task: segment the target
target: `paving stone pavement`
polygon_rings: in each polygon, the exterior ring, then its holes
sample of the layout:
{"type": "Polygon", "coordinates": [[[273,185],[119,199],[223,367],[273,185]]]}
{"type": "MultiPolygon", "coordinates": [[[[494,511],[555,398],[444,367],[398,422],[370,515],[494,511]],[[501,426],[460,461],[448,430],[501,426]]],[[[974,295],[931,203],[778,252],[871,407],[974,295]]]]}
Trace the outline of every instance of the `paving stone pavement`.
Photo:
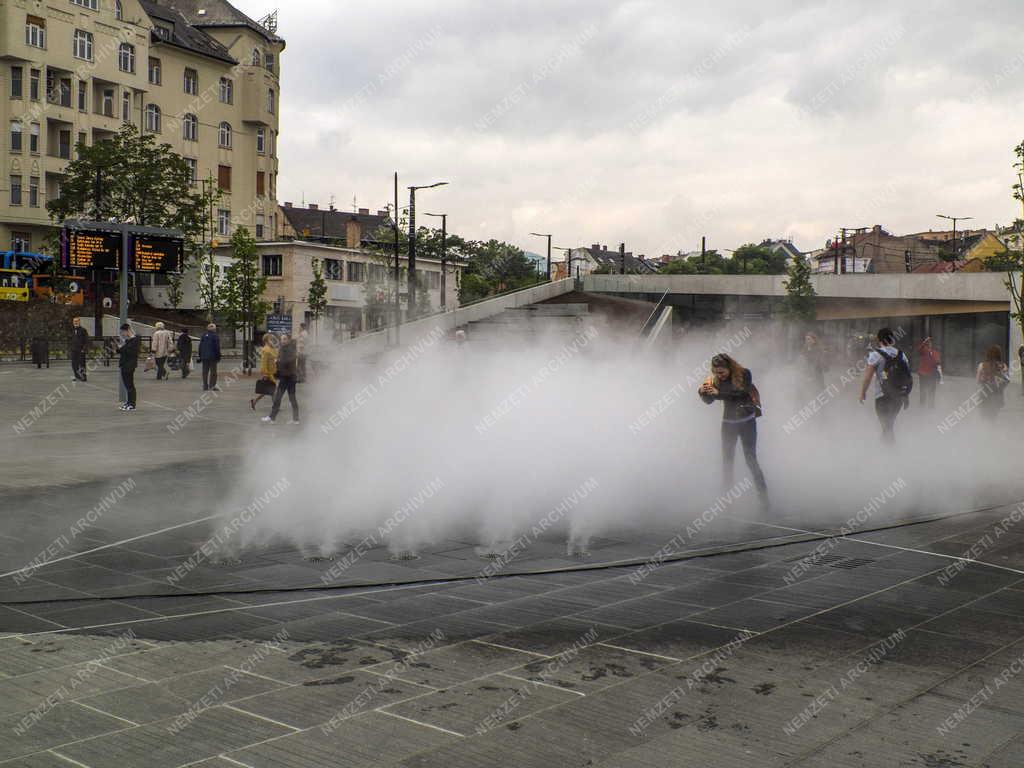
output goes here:
{"type": "MultiPolygon", "coordinates": [[[[198,566],[172,584],[168,579],[210,536],[211,488],[233,473],[238,458],[225,447],[259,431],[247,406],[249,384],[225,391],[190,424],[187,439],[150,439],[197,397],[195,381],[146,382],[140,395],[154,404],[123,421],[111,410],[112,377],[98,371],[95,390],[78,386],[19,436],[1,442],[5,523],[0,536],[0,681],[0,765],[42,767],[204,766],[209,768],[338,766],[469,767],[824,766],[1018,767],[1024,755],[1024,529],[1013,505],[828,541],[801,533],[803,523],[780,513],[769,528],[749,515],[722,519],[686,546],[707,555],[636,569],[671,537],[672,531],[607,531],[585,560],[568,555],[557,533],[540,539],[514,563],[521,570],[588,567],[570,572],[479,578],[485,565],[471,536],[449,539],[412,561],[393,561],[385,548],[372,549],[339,578],[321,579],[336,560],[310,561],[307,553],[285,543],[198,566]],[[102,517],[71,535],[78,519],[128,474],[138,485],[102,517]],[[25,571],[25,566],[55,540],[60,560],[25,571]],[[980,540],[993,543],[972,556],[988,565],[958,558],[980,540]],[[80,459],[90,446],[110,452],[93,461],[80,459]],[[47,479],[69,464],[60,485],[47,479]]],[[[0,421],[12,423],[57,379],[49,372],[2,371],[0,393],[0,421]]]]}

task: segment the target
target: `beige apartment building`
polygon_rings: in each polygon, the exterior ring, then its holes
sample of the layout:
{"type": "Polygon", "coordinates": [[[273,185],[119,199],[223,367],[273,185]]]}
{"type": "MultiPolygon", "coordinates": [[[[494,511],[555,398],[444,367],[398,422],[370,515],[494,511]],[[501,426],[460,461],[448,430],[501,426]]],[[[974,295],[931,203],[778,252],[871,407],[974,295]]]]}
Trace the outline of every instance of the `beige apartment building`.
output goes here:
{"type": "Polygon", "coordinates": [[[276,199],[281,54],[286,44],[276,33],[275,16],[258,23],[221,0],[0,0],[0,75],[2,91],[0,122],[7,132],[0,153],[7,170],[0,180],[0,249],[41,250],[49,221],[45,202],[59,196],[61,179],[79,141],[90,145],[115,134],[127,122],[169,144],[190,163],[197,188],[205,182],[217,185],[225,193],[217,211],[214,241],[226,240],[237,226],[246,225],[259,240],[274,241],[279,223],[276,199]]]}

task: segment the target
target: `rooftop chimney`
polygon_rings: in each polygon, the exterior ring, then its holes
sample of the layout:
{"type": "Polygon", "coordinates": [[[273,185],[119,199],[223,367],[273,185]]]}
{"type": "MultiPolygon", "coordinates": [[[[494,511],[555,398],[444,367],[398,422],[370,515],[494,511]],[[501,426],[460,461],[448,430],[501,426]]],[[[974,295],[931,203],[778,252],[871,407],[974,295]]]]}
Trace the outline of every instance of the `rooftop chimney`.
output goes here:
{"type": "Polygon", "coordinates": [[[388,211],[386,210],[378,210],[377,212],[377,216],[384,217],[388,216],[388,211]]]}
{"type": "Polygon", "coordinates": [[[359,208],[357,212],[361,215],[369,215],[369,209],[365,208],[359,208]]]}
{"type": "Polygon", "coordinates": [[[591,245],[591,249],[594,250],[601,250],[601,248],[600,244],[596,243],[595,243],[591,245]]]}
{"type": "Polygon", "coordinates": [[[311,203],[307,206],[309,210],[318,210],[318,204],[311,203]]]}
{"type": "Polygon", "coordinates": [[[291,202],[284,202],[284,207],[287,208],[291,208],[293,207],[293,203],[291,202]]]}

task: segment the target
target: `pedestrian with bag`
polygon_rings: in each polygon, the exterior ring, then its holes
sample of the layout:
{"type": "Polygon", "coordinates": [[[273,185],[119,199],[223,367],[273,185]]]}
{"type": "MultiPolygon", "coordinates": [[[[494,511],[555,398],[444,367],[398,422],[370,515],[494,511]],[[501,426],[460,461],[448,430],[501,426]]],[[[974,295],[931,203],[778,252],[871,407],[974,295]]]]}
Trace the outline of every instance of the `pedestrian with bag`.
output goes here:
{"type": "Polygon", "coordinates": [[[87,381],[86,356],[89,344],[89,334],[81,325],[81,317],[73,317],[72,322],[72,327],[69,345],[69,354],[74,380],[87,381]]]}
{"type": "Polygon", "coordinates": [[[200,340],[198,353],[202,366],[203,391],[220,391],[217,387],[217,366],[222,358],[220,341],[216,325],[211,322],[200,340]]]}
{"type": "Polygon", "coordinates": [[[861,403],[865,402],[867,390],[874,378],[876,386],[875,407],[876,414],[882,429],[883,441],[890,444],[895,443],[895,422],[901,410],[909,407],[909,396],[914,385],[909,360],[904,352],[895,346],[895,335],[890,328],[886,327],[879,330],[876,336],[879,347],[870,352],[868,356],[859,399],[861,403]]]}
{"type": "Polygon", "coordinates": [[[126,394],[126,399],[121,407],[122,411],[136,411],[137,393],[134,381],[134,377],[138,362],[141,344],[139,337],[134,334],[129,323],[121,324],[120,330],[121,344],[118,351],[119,359],[119,367],[121,378],[126,394]]]}
{"type": "Polygon", "coordinates": [[[150,348],[155,360],[157,374],[156,375],[157,381],[169,378],[166,368],[167,359],[172,349],[172,336],[171,332],[165,329],[164,323],[158,321],[155,325],[155,330],[150,342],[150,348]]]}
{"type": "Polygon", "coordinates": [[[191,368],[192,348],[192,340],[187,330],[180,333],[176,341],[176,346],[178,353],[181,368],[182,378],[187,378],[191,368]]]}
{"type": "Polygon", "coordinates": [[[255,384],[255,397],[250,400],[250,408],[255,411],[256,405],[263,397],[275,395],[278,382],[276,377],[278,357],[278,344],[276,336],[267,332],[262,338],[263,343],[260,352],[260,377],[255,384]]]}
{"type": "Polygon", "coordinates": [[[1009,367],[1004,363],[1001,347],[993,344],[986,352],[986,358],[978,367],[976,374],[976,381],[981,387],[983,398],[980,404],[980,411],[987,420],[993,422],[997,420],[999,413],[1005,404],[1005,390],[1010,381],[1009,367]]]}
{"type": "Polygon", "coordinates": [[[943,377],[940,353],[934,347],[932,337],[927,337],[919,344],[917,349],[919,357],[918,372],[920,391],[920,405],[924,408],[934,407],[936,387],[941,382],[943,377]]]}
{"type": "Polygon", "coordinates": [[[282,334],[281,343],[276,366],[277,386],[270,415],[262,418],[262,421],[270,423],[274,422],[279,412],[284,395],[287,391],[292,410],[292,417],[288,424],[299,424],[299,408],[296,396],[296,387],[298,372],[298,354],[296,341],[287,334],[282,334]]]}
{"type": "Polygon", "coordinates": [[[753,382],[751,372],[725,353],[719,353],[711,359],[711,374],[697,391],[704,403],[711,404],[718,400],[723,402],[723,416],[721,428],[724,488],[729,489],[733,486],[736,443],[741,442],[746,463],[758,492],[762,507],[767,510],[769,506],[766,482],[756,454],[757,432],[756,419],[762,415],[760,394],[753,382]]]}

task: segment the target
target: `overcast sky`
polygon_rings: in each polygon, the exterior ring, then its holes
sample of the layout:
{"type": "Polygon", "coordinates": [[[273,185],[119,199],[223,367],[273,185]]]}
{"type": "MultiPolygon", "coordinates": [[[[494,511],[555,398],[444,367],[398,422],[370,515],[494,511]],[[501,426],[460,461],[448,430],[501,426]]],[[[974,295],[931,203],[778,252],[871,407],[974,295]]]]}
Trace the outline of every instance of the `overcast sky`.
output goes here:
{"type": "MultiPolygon", "coordinates": [[[[447,180],[451,186],[420,193],[418,210],[449,213],[449,229],[472,238],[496,237],[539,252],[544,244],[528,232],[554,232],[554,245],[573,246],[598,242],[652,255],[699,248],[702,233],[711,247],[731,248],[768,237],[791,237],[803,250],[819,247],[837,228],[881,224],[894,233],[945,228],[937,213],[974,217],[979,227],[1011,222],[1020,207],[1011,198],[1013,148],[1024,136],[1020,115],[1024,85],[1024,50],[1019,33],[1024,12],[1017,0],[906,0],[802,0],[637,0],[441,0],[374,3],[290,0],[280,10],[279,32],[288,42],[283,62],[280,200],[352,207],[382,208],[392,196],[392,173],[399,170],[401,187],[447,180]]],[[[275,0],[236,0],[236,6],[257,18],[273,8],[275,0]]]]}

